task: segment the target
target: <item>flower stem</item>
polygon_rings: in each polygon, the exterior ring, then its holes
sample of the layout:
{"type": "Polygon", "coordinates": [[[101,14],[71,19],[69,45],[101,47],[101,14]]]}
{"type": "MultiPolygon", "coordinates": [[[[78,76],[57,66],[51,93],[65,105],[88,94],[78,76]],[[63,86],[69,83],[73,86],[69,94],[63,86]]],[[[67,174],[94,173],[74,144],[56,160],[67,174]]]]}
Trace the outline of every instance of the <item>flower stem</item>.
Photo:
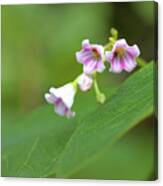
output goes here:
{"type": "Polygon", "coordinates": [[[77,87],[77,82],[75,81],[73,81],[72,84],[75,90],[77,91],[78,85],[77,87]]]}
{"type": "Polygon", "coordinates": [[[94,87],[96,95],[96,98],[99,103],[103,104],[105,102],[106,98],[105,94],[100,91],[96,78],[96,74],[94,74],[94,82],[93,80],[94,84],[94,87]]]}
{"type": "Polygon", "coordinates": [[[144,67],[146,65],[146,61],[143,59],[139,57],[136,59],[137,64],[141,67],[144,67]]]}
{"type": "Polygon", "coordinates": [[[78,76],[77,76],[73,82],[72,83],[72,84],[76,91],[77,91],[78,87],[78,80],[80,75],[78,76]]]}
{"type": "Polygon", "coordinates": [[[118,37],[118,32],[115,28],[111,28],[110,31],[111,36],[108,38],[109,41],[104,47],[105,52],[107,50],[111,50],[114,45],[114,44],[116,41],[118,37]]]}

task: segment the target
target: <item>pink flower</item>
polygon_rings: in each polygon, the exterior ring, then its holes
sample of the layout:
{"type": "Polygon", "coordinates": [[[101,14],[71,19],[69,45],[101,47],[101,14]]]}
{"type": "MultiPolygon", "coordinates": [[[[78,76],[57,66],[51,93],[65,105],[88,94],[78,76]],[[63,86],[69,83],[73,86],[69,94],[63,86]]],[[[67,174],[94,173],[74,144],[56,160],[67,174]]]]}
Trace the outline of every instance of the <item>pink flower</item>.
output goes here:
{"type": "Polygon", "coordinates": [[[55,87],[50,88],[49,92],[51,93],[45,93],[45,98],[47,102],[54,105],[55,107],[55,112],[60,115],[62,116],[66,116],[68,118],[73,117],[75,116],[75,112],[72,112],[71,109],[73,103],[76,90],[72,84],[73,83],[69,83],[59,88],[53,88],[55,87]]]}
{"type": "Polygon", "coordinates": [[[90,44],[88,39],[87,39],[82,42],[82,50],[78,52],[76,52],[76,58],[78,62],[83,64],[84,67],[83,68],[84,73],[88,74],[92,74],[92,73],[97,71],[98,72],[102,72],[105,68],[103,61],[104,57],[104,50],[103,46],[95,44],[90,44]]]}
{"type": "Polygon", "coordinates": [[[91,88],[93,81],[93,80],[91,76],[84,73],[80,75],[78,79],[78,82],[77,82],[79,86],[81,91],[87,91],[91,88]]]}
{"type": "Polygon", "coordinates": [[[109,70],[112,72],[116,73],[120,73],[123,70],[130,72],[135,68],[137,64],[135,60],[140,54],[140,51],[137,45],[129,46],[126,41],[125,39],[121,39],[116,41],[112,49],[112,51],[108,51],[104,54],[106,54],[106,59],[110,64],[111,66],[109,70]]]}

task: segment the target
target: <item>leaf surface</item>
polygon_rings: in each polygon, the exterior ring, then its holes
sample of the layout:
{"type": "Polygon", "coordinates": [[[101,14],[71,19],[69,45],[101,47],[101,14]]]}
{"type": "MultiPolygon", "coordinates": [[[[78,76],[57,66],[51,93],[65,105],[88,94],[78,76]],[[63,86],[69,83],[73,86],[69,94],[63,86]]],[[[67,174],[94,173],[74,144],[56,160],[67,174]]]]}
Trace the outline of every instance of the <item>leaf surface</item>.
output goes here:
{"type": "Polygon", "coordinates": [[[112,91],[109,86],[105,91],[108,98],[107,102],[103,105],[96,104],[94,92],[92,91],[86,94],[80,94],[76,99],[74,109],[77,113],[76,118],[68,120],[54,114],[51,105],[44,106],[18,122],[3,123],[2,128],[2,176],[29,177],[70,177],[81,170],[92,162],[100,158],[103,153],[118,139],[142,120],[152,114],[153,110],[153,63],[147,64],[147,66],[131,75],[116,91],[112,91]]]}
{"type": "Polygon", "coordinates": [[[150,63],[129,77],[101,108],[95,111],[82,121],[82,123],[76,130],[71,137],[60,157],[57,163],[57,177],[71,177],[74,173],[79,171],[93,161],[96,161],[102,154],[106,152],[111,145],[132,128],[141,121],[148,116],[152,114],[154,109],[153,106],[154,90],[153,83],[154,64],[150,63]]]}
{"type": "MultiPolygon", "coordinates": [[[[47,177],[50,175],[55,176],[55,163],[68,140],[78,125],[78,123],[90,113],[97,108],[101,106],[95,102],[95,96],[93,90],[86,94],[79,94],[76,98],[74,108],[76,112],[76,117],[72,119],[68,119],[58,116],[54,113],[52,105],[47,105],[40,108],[35,111],[27,116],[26,116],[19,121],[4,121],[2,127],[2,176],[27,177],[47,177]]],[[[112,93],[110,89],[107,95],[108,96],[112,93]]]]}

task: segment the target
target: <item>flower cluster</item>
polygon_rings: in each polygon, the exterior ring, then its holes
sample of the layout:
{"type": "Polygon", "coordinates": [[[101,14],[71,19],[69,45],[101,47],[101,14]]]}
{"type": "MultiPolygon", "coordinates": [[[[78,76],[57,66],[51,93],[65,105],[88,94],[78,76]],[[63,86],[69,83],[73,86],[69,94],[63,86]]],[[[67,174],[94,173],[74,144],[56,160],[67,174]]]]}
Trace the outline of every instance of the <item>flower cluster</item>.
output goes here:
{"type": "Polygon", "coordinates": [[[137,45],[129,46],[125,39],[118,39],[118,33],[115,29],[111,29],[111,36],[107,45],[103,46],[98,44],[91,44],[88,39],[83,40],[82,45],[82,49],[76,53],[76,58],[79,63],[83,65],[83,73],[77,77],[74,81],[63,86],[59,88],[53,88],[55,87],[50,88],[49,93],[45,93],[45,98],[47,102],[54,105],[54,109],[56,113],[62,116],[66,116],[68,118],[74,117],[76,113],[72,111],[71,108],[73,104],[75,95],[77,92],[78,88],[84,92],[88,91],[94,83],[94,87],[96,94],[97,102],[104,103],[106,98],[104,94],[100,92],[96,79],[96,72],[102,73],[106,68],[104,63],[109,63],[109,71],[113,73],[120,73],[123,71],[129,72],[133,71],[137,64],[136,58],[140,55],[140,51],[137,45]]]}

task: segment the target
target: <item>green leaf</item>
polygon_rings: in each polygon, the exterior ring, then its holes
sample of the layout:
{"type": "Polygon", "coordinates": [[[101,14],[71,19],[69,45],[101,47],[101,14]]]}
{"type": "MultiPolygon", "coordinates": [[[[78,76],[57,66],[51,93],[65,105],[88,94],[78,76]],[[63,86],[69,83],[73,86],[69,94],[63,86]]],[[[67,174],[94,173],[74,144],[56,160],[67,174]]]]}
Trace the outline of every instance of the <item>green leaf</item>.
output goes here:
{"type": "Polygon", "coordinates": [[[153,97],[154,99],[153,90],[153,83],[154,79],[153,75],[154,71],[153,63],[150,63],[140,70],[133,75],[128,78],[121,86],[100,109],[98,109],[88,116],[74,132],[57,162],[57,171],[56,177],[71,177],[75,173],[79,171],[93,161],[95,161],[115,142],[128,131],[132,128],[138,123],[145,118],[153,113],[153,97]]]}
{"type": "Polygon", "coordinates": [[[7,123],[3,124],[3,135],[2,142],[3,146],[2,151],[2,176],[27,177],[46,177],[50,173],[55,162],[59,154],[63,149],[64,145],[67,141],[75,128],[75,121],[71,123],[71,122],[60,118],[51,112],[53,112],[52,107],[48,106],[39,109],[28,117],[25,117],[21,122],[15,122],[11,123],[6,126],[7,123]]]}
{"type": "MultiPolygon", "coordinates": [[[[74,130],[78,126],[79,120],[81,120],[94,110],[100,105],[96,103],[95,96],[93,90],[86,94],[79,94],[76,98],[74,108],[76,112],[76,117],[73,119],[67,119],[56,115],[53,110],[53,106],[49,105],[41,107],[33,113],[23,118],[18,122],[15,121],[11,122],[3,122],[2,127],[2,176],[27,177],[47,177],[51,175],[55,176],[55,163],[57,160],[60,153],[69,139],[74,130]]],[[[109,90],[106,96],[109,96],[113,90],[109,90]]]]}
{"type": "Polygon", "coordinates": [[[86,179],[92,179],[97,178],[95,179],[124,180],[153,180],[157,178],[154,173],[155,159],[155,154],[154,133],[153,116],[138,124],[140,125],[135,127],[112,146],[106,150],[106,152],[95,161],[89,164],[83,169],[71,176],[71,178],[86,179]]]}
{"type": "Polygon", "coordinates": [[[18,122],[3,123],[2,128],[2,176],[29,177],[70,177],[75,174],[80,177],[77,173],[82,170],[95,160],[99,160],[106,150],[108,151],[111,144],[117,140],[121,136],[143,119],[150,115],[153,111],[153,63],[151,63],[134,74],[127,80],[126,80],[116,92],[109,87],[104,91],[107,96],[107,100],[106,104],[102,105],[97,104],[95,100],[95,95],[92,90],[86,94],[81,93],[76,98],[74,109],[77,113],[76,117],[70,120],[60,117],[53,113],[52,105],[44,106],[18,122]]]}

